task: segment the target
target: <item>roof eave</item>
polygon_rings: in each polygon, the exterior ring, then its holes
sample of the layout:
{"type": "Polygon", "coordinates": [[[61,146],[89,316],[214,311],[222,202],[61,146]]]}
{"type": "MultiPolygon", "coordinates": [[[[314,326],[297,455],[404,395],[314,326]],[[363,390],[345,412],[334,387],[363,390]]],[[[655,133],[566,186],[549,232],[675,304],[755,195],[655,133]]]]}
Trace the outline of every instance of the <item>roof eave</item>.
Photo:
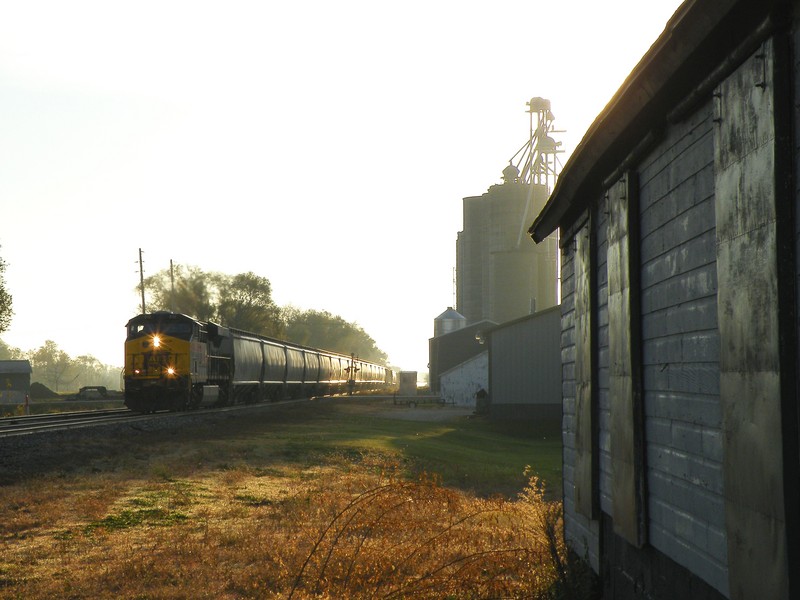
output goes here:
{"type": "Polygon", "coordinates": [[[704,79],[756,23],[769,16],[776,6],[787,4],[781,0],[771,0],[755,3],[744,0],[686,0],[667,23],[664,31],[637,65],[592,124],[562,170],[554,190],[541,212],[527,231],[538,244],[560,226],[575,219],[602,190],[602,183],[641,140],[654,130],[664,126],[668,112],[695,86],[704,79]]]}

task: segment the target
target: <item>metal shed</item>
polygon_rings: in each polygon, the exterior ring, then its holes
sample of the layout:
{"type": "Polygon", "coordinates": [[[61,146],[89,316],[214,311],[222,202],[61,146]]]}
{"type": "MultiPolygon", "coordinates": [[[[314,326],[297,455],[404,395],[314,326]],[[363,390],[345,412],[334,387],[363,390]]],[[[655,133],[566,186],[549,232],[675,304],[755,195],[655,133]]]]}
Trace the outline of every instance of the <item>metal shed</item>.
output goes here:
{"type": "Polygon", "coordinates": [[[588,560],[600,577],[607,598],[765,598],[784,600],[800,595],[800,454],[798,442],[798,294],[800,222],[800,158],[794,132],[800,131],[800,26],[800,1],[687,0],[593,124],[568,162],[549,201],[529,230],[535,242],[560,229],[562,268],[561,349],[562,360],[565,534],[571,549],[588,560]]]}
{"type": "Polygon", "coordinates": [[[440,393],[440,377],[447,371],[486,350],[483,344],[485,343],[484,333],[497,324],[487,320],[429,339],[429,372],[430,388],[433,393],[440,393]]]}
{"type": "Polygon", "coordinates": [[[557,306],[498,326],[490,330],[488,343],[489,349],[489,413],[492,418],[509,419],[524,418],[545,421],[561,421],[560,307],[557,306]]]}
{"type": "Polygon", "coordinates": [[[25,398],[30,392],[32,368],[29,360],[2,360],[0,363],[0,402],[5,403],[19,403],[24,402],[25,398]]]}
{"type": "Polygon", "coordinates": [[[440,375],[439,382],[440,386],[439,393],[443,402],[460,406],[476,407],[477,399],[476,394],[482,389],[488,388],[488,352],[484,351],[449,369],[440,375]]]}

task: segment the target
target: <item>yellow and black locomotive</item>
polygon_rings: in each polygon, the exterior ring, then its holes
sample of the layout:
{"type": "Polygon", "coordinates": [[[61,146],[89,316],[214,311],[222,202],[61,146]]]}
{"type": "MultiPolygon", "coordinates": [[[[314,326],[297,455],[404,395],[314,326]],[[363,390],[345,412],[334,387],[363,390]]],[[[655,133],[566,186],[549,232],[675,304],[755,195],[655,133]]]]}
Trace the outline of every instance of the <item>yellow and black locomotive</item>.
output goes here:
{"type": "Polygon", "coordinates": [[[136,412],[191,409],[205,405],[221,405],[317,395],[324,395],[386,388],[394,384],[394,372],[384,366],[360,360],[354,357],[306,347],[192,318],[182,314],[166,312],[137,315],[128,322],[125,346],[125,405],[136,412]]]}

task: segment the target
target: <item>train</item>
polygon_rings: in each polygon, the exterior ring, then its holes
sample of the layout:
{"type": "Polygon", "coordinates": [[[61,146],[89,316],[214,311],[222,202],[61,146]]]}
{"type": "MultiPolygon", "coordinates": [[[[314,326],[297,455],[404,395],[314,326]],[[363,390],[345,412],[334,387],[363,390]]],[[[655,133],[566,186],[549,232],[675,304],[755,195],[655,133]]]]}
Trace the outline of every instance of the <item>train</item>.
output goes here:
{"type": "Polygon", "coordinates": [[[362,360],[357,357],[308,347],[204,321],[179,313],[159,311],[137,315],[128,321],[125,345],[124,388],[124,403],[131,411],[146,413],[162,410],[179,411],[209,406],[220,406],[295,398],[391,389],[396,383],[396,373],[386,366],[362,360]]]}

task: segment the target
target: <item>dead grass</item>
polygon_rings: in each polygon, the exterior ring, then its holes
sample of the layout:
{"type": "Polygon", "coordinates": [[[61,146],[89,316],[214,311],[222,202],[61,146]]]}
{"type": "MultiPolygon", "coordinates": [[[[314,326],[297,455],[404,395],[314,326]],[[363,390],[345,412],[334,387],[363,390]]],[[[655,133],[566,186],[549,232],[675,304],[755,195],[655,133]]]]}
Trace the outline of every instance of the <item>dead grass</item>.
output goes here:
{"type": "Polygon", "coordinates": [[[103,469],[88,465],[85,470],[39,476],[0,488],[0,598],[89,598],[208,599],[273,598],[538,598],[569,597],[571,583],[562,544],[560,503],[545,502],[541,482],[529,473],[529,483],[516,499],[486,498],[442,486],[434,475],[425,474],[409,481],[399,457],[376,451],[315,453],[313,457],[265,458],[267,452],[251,439],[241,439],[227,446],[210,445],[197,438],[152,444],[132,458],[129,444],[117,459],[106,456],[103,469]]]}

